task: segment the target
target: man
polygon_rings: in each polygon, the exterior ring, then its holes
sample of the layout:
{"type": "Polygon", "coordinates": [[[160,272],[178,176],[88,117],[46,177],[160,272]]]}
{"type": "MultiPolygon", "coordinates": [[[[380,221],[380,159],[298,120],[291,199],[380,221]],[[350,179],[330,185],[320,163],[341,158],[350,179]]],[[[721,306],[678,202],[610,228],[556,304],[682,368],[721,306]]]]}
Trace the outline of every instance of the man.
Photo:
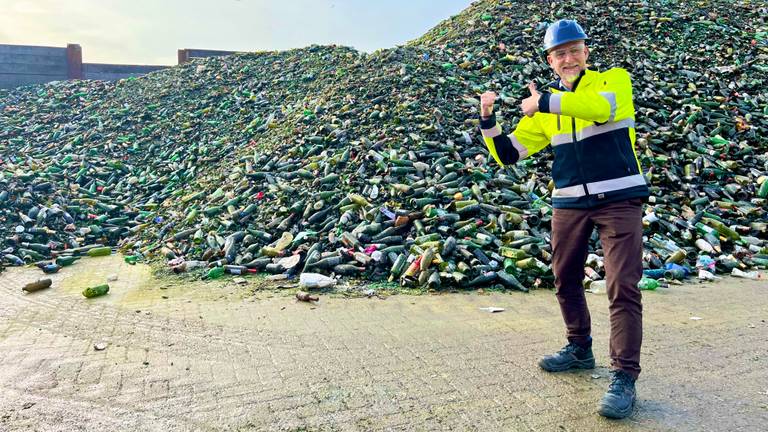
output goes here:
{"type": "Polygon", "coordinates": [[[579,24],[571,20],[559,20],[547,28],[544,45],[547,61],[560,80],[549,84],[545,91],[538,92],[534,83],[528,85],[531,95],[522,101],[521,108],[525,115],[510,135],[503,135],[493,112],[494,92],[486,92],[481,97],[481,130],[490,154],[502,166],[514,163],[551,145],[554,153],[552,176],[555,186],[552,196],[552,261],[557,296],[567,331],[568,344],[559,352],[541,359],[539,366],[549,372],[595,368],[595,362],[591,347],[591,321],[582,284],[589,239],[593,228],[597,227],[603,249],[611,325],[609,349],[612,373],[611,385],[600,403],[599,413],[605,417],[624,418],[631,414],[635,400],[635,382],[641,370],[639,360],[642,337],[642,313],[641,294],[637,285],[642,275],[642,233],[641,206],[649,191],[635,152],[634,112],[630,75],[617,67],[601,73],[586,69],[589,50],[586,45],[587,36],[579,24]]]}

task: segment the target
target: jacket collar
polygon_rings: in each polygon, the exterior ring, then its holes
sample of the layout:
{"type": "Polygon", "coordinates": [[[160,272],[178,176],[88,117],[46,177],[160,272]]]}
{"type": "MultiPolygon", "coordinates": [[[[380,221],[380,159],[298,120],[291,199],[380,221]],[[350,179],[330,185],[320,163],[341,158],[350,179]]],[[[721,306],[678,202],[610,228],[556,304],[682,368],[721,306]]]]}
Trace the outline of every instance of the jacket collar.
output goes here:
{"type": "Polygon", "coordinates": [[[564,84],[562,80],[553,81],[549,85],[548,83],[548,87],[559,90],[565,92],[575,91],[581,81],[585,76],[588,72],[594,72],[585,68],[576,79],[573,86],[573,90],[567,88],[564,84]]]}

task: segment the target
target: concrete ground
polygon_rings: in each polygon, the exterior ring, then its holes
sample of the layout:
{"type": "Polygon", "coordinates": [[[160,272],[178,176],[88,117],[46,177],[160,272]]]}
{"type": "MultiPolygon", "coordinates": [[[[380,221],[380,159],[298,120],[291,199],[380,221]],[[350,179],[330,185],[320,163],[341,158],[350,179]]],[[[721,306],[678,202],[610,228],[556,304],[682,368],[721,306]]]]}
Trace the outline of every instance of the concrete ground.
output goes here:
{"type": "Polygon", "coordinates": [[[507,431],[765,431],[768,413],[768,282],[730,279],[716,284],[676,286],[645,293],[645,335],[638,403],[633,417],[622,421],[608,421],[595,414],[596,404],[607,386],[607,301],[603,295],[589,293],[598,369],[551,375],[536,368],[537,358],[562,347],[564,330],[553,291],[500,294],[477,293],[349,299],[323,295],[318,305],[296,302],[288,292],[253,291],[253,285],[237,285],[231,280],[213,283],[152,280],[146,266],[129,266],[116,257],[85,260],[53,276],[54,287],[31,295],[22,293],[21,286],[42,276],[38,269],[12,269],[0,274],[0,431],[210,431],[229,430],[324,431],[446,430],[507,431]],[[78,293],[85,286],[103,282],[109,274],[119,275],[108,296],[87,300],[78,293]],[[479,308],[489,306],[506,308],[505,312],[489,313],[479,308]]]}

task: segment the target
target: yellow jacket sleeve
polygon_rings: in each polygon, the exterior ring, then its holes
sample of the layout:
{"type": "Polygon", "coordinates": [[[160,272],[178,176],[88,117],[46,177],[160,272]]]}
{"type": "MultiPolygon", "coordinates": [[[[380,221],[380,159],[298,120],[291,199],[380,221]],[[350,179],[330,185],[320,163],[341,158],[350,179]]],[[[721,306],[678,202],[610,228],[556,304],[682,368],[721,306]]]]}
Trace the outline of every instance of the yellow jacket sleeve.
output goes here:
{"type": "Polygon", "coordinates": [[[544,93],[538,109],[542,112],[564,115],[598,123],[612,122],[619,118],[634,117],[634,109],[632,103],[632,88],[630,76],[626,70],[619,68],[614,68],[600,74],[594,85],[584,88],[577,87],[576,91],[550,94],[544,93]]]}
{"type": "Polygon", "coordinates": [[[485,144],[494,160],[501,166],[512,164],[541,150],[549,144],[549,140],[545,135],[541,126],[536,118],[523,117],[512,134],[507,135],[503,134],[500,126],[496,121],[495,114],[489,118],[481,120],[481,130],[485,144]]]}

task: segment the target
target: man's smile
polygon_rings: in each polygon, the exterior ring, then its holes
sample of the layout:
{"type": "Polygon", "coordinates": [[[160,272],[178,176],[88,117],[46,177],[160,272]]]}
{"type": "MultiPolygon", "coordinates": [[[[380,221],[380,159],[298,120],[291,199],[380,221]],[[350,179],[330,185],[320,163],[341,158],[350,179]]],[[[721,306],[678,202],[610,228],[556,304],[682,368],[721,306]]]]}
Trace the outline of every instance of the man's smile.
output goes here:
{"type": "Polygon", "coordinates": [[[580,69],[578,65],[574,65],[570,66],[563,66],[562,71],[568,73],[577,73],[581,70],[580,69]]]}

